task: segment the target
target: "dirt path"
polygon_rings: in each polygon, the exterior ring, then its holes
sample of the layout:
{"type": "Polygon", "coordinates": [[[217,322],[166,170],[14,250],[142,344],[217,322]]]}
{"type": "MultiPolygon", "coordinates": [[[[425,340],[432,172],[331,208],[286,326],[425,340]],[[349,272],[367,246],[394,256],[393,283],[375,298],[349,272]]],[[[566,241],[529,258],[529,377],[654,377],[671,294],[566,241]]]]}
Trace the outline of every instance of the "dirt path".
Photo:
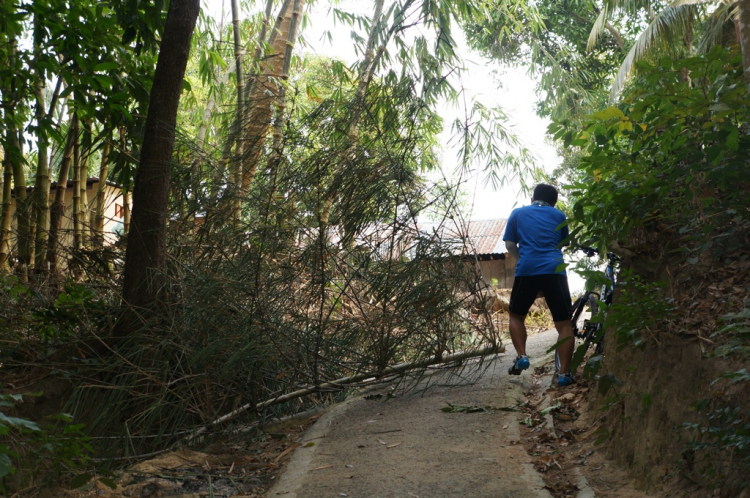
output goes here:
{"type": "MultiPolygon", "coordinates": [[[[265,496],[289,498],[317,497],[515,497],[550,497],[541,476],[532,466],[532,460],[520,442],[519,411],[502,411],[525,402],[524,393],[533,382],[528,372],[519,377],[508,377],[507,370],[516,354],[509,345],[509,351],[497,357],[477,383],[457,388],[451,386],[459,381],[449,373],[436,374],[429,380],[439,385],[423,393],[409,394],[384,401],[360,396],[335,407],[320,419],[304,436],[279,481],[265,496]],[[449,404],[464,406],[492,407],[479,413],[447,413],[440,410],[449,404]]],[[[540,360],[558,336],[554,331],[530,336],[528,349],[531,358],[540,360]]]]}

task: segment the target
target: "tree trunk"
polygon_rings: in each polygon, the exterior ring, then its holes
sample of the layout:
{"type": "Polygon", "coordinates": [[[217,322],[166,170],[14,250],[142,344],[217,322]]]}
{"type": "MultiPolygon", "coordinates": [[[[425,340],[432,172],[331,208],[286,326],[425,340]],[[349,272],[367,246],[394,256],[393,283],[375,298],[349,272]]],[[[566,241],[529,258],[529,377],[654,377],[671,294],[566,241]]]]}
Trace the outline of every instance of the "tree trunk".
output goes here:
{"type": "MultiPolygon", "coordinates": [[[[279,170],[281,165],[284,119],[286,108],[286,86],[282,85],[280,89],[278,97],[275,104],[275,117],[273,123],[273,140],[271,154],[269,161],[270,177],[270,182],[268,200],[264,214],[264,219],[266,223],[268,222],[269,212],[275,200],[279,170]]],[[[295,43],[297,28],[301,16],[302,4],[302,0],[295,0],[292,13],[292,18],[287,40],[287,45],[281,72],[281,80],[284,81],[288,80],[292,54],[295,43]]]]}
{"type": "Polygon", "coordinates": [[[72,212],[73,218],[73,249],[78,250],[81,246],[81,221],[79,216],[80,214],[80,200],[81,196],[80,191],[80,177],[81,153],[80,140],[76,139],[73,149],[73,173],[72,180],[73,194],[72,198],[73,204],[73,208],[72,212]]]}
{"type": "MultiPolygon", "coordinates": [[[[244,121],[244,114],[245,108],[244,104],[243,85],[244,81],[242,68],[243,60],[243,53],[240,30],[239,11],[239,4],[238,0],[231,0],[233,32],[234,42],[235,68],[237,101],[236,119],[237,127],[232,135],[237,138],[239,128],[244,121]]],[[[243,185],[243,164],[244,156],[242,140],[237,140],[235,144],[235,151],[233,163],[230,171],[231,183],[236,187],[243,185]]],[[[241,218],[241,192],[236,192],[232,204],[233,217],[238,220],[241,218]]]]}
{"type": "Polygon", "coordinates": [[[59,78],[50,105],[50,113],[45,110],[44,94],[45,82],[44,72],[38,65],[44,39],[44,33],[37,13],[35,17],[34,34],[35,39],[34,44],[35,52],[34,69],[35,75],[36,115],[37,127],[36,132],[37,140],[38,158],[34,192],[36,221],[34,261],[34,268],[37,273],[45,271],[46,244],[48,239],[49,207],[50,169],[49,145],[46,127],[51,117],[57,102],[63,78],[59,78]]]}
{"type": "Polygon", "coordinates": [[[11,211],[12,185],[12,170],[8,153],[4,151],[5,153],[2,161],[3,171],[3,187],[2,208],[0,216],[0,272],[7,272],[8,268],[7,260],[10,252],[11,211]]]}
{"type": "MultiPolygon", "coordinates": [[[[248,82],[246,89],[248,95],[247,102],[248,114],[244,124],[242,133],[245,146],[245,168],[243,172],[242,185],[243,191],[247,191],[253,179],[261,157],[267,132],[272,122],[274,104],[278,96],[280,89],[276,81],[280,78],[280,74],[283,67],[294,13],[290,8],[292,0],[285,0],[279,12],[274,28],[271,32],[268,43],[272,50],[256,60],[260,69],[248,82]]],[[[305,2],[299,2],[298,9],[302,8],[305,2]]]]}
{"type": "Polygon", "coordinates": [[[739,34],[739,38],[742,54],[744,74],[746,82],[750,85],[750,0],[737,0],[737,12],[736,17],[739,34]]]}
{"type": "Polygon", "coordinates": [[[105,196],[108,173],[110,143],[108,139],[103,148],[99,174],[99,180],[97,188],[97,192],[95,198],[95,206],[93,227],[95,244],[100,247],[103,245],[104,239],[103,233],[104,227],[105,196]]]}
{"type": "Polygon", "coordinates": [[[81,153],[81,162],[79,170],[79,186],[80,198],[78,215],[78,219],[81,226],[81,246],[86,247],[90,239],[89,208],[87,191],[88,165],[92,147],[92,132],[90,123],[87,123],[84,130],[81,153]]]}
{"type": "MultiPolygon", "coordinates": [[[[128,235],[130,228],[131,215],[130,206],[130,194],[131,190],[130,177],[127,173],[123,180],[122,190],[123,204],[123,236],[128,235]]],[[[119,133],[120,145],[120,152],[125,153],[127,142],[124,127],[120,127],[119,133]]]]}
{"type": "Polygon", "coordinates": [[[23,281],[28,281],[28,269],[31,257],[31,242],[30,238],[31,232],[31,221],[30,198],[27,197],[27,189],[21,145],[15,124],[11,122],[8,127],[8,140],[16,153],[9,154],[13,173],[14,190],[16,202],[16,207],[15,212],[17,223],[17,247],[18,263],[17,272],[23,281]]]}
{"type": "Polygon", "coordinates": [[[57,256],[59,243],[60,231],[65,210],[65,195],[74,146],[78,139],[79,126],[77,114],[74,114],[70,124],[62,161],[55,190],[55,198],[50,208],[50,220],[49,237],[47,247],[47,262],[50,272],[55,272],[57,268],[57,256]]]}
{"type": "MultiPolygon", "coordinates": [[[[124,271],[123,298],[126,306],[143,307],[153,304],[160,295],[167,262],[166,239],[171,162],[175,136],[176,117],[190,48],[190,42],[200,8],[200,0],[172,0],[169,7],[152,87],[142,149],[133,192],[133,205],[132,226],[129,233],[124,271]]],[[[118,322],[118,335],[128,334],[134,325],[131,316],[118,322]]]]}

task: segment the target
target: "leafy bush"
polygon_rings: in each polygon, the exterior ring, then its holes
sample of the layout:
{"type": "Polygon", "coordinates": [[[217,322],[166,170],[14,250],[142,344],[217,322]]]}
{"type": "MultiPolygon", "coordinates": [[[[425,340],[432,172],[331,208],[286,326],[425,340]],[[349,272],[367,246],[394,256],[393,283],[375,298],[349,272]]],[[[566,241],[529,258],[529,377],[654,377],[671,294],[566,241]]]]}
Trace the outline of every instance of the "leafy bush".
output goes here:
{"type": "Polygon", "coordinates": [[[613,242],[632,246],[634,229],[693,235],[698,240],[731,222],[749,218],[744,188],[750,183],[750,170],[745,166],[750,159],[750,137],[747,133],[748,96],[745,90],[740,53],[718,47],[710,53],[680,60],[663,57],[654,64],[640,63],[638,80],[620,105],[595,113],[579,129],[564,121],[551,124],[550,131],[567,146],[578,146],[585,152],[570,189],[573,234],[602,248],[610,247],[613,242]],[[689,71],[690,79],[684,79],[684,70],[689,71]]]}
{"type": "MultiPolygon", "coordinates": [[[[40,478],[58,484],[61,476],[76,472],[87,465],[92,448],[83,432],[83,425],[73,423],[73,417],[67,414],[60,414],[49,418],[49,422],[41,427],[35,422],[21,418],[9,416],[0,411],[0,491],[6,492],[10,489],[19,489],[37,484],[40,478]]],[[[15,403],[22,401],[23,395],[0,394],[0,405],[4,410],[13,409],[15,403]]]]}

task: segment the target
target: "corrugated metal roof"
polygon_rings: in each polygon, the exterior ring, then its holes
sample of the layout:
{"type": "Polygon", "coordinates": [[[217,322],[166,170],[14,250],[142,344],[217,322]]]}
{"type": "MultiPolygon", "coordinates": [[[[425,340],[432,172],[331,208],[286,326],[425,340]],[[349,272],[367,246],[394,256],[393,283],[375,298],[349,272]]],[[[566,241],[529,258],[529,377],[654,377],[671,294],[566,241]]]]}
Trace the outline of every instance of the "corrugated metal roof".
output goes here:
{"type": "Polygon", "coordinates": [[[457,254],[463,253],[463,246],[479,255],[501,255],[507,252],[502,239],[508,219],[498,218],[499,219],[475,220],[461,223],[457,221],[445,222],[443,224],[431,223],[420,224],[420,231],[428,233],[435,233],[445,241],[453,239],[455,242],[453,252],[457,254]]]}
{"type": "Polygon", "coordinates": [[[506,252],[505,245],[502,239],[505,229],[507,223],[507,219],[491,219],[489,220],[477,220],[469,221],[468,226],[468,237],[474,247],[478,255],[489,254],[503,254],[506,252]]]}

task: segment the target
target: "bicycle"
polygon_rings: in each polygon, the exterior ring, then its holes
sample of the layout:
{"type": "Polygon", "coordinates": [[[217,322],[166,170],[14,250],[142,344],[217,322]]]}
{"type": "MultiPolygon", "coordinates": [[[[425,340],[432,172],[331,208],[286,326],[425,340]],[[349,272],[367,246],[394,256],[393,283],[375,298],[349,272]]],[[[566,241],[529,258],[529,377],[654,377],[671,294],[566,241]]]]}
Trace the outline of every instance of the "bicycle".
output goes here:
{"type": "MultiPolygon", "coordinates": [[[[608,262],[604,272],[607,283],[603,284],[600,292],[593,291],[587,291],[576,299],[572,307],[572,325],[574,337],[583,340],[583,344],[575,350],[571,367],[572,371],[581,363],[592,342],[596,344],[594,355],[598,356],[602,355],[604,335],[601,322],[597,322],[590,320],[599,312],[599,302],[603,302],[607,307],[611,304],[616,284],[616,265],[623,260],[611,252],[607,253],[608,262]]],[[[579,247],[589,258],[600,253],[597,249],[589,247],[579,247]]],[[[556,349],[555,354],[555,361],[558,372],[560,369],[560,364],[558,354],[556,349]]]]}

